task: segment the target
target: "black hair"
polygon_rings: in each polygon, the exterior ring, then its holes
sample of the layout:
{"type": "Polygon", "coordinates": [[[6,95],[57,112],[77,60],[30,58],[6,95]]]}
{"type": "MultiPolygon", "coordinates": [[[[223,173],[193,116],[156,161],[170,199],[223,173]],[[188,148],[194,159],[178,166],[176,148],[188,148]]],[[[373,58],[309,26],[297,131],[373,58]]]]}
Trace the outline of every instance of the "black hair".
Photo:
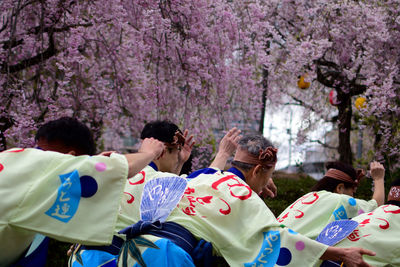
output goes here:
{"type": "MultiPolygon", "coordinates": [[[[325,176],[320,180],[313,186],[311,190],[314,191],[326,190],[327,191],[334,192],[334,191],[338,184],[343,183],[345,188],[353,188],[355,184],[351,183],[342,181],[329,177],[325,176]]],[[[357,171],[349,164],[343,162],[337,161],[333,162],[329,162],[325,164],[327,165],[325,166],[327,170],[332,169],[336,169],[341,171],[345,173],[351,177],[351,179],[355,181],[357,178],[357,171]]]]}
{"type": "Polygon", "coordinates": [[[192,161],[193,157],[192,154],[191,154],[187,161],[183,164],[181,171],[179,175],[183,175],[185,174],[187,175],[191,173],[192,171],[192,161]]]}
{"type": "Polygon", "coordinates": [[[75,118],[69,117],[61,117],[61,118],[54,120],[48,122],[42,125],[38,130],[35,136],[35,140],[44,139],[48,142],[55,142],[57,141],[68,147],[74,148],[78,154],[83,155],[95,155],[95,145],[92,133],[86,125],[79,121],[75,118]]]}
{"type": "MultiPolygon", "coordinates": [[[[400,201],[395,200],[391,200],[386,202],[388,203],[386,204],[396,205],[400,207],[400,201]]],[[[391,187],[396,186],[400,186],[400,178],[396,179],[396,180],[392,182],[391,187]]]]}
{"type": "Polygon", "coordinates": [[[141,139],[150,138],[154,138],[162,142],[171,143],[174,141],[174,137],[177,130],[182,133],[176,124],[173,123],[167,120],[156,120],[158,121],[153,121],[146,124],[143,129],[140,136],[141,139]]]}

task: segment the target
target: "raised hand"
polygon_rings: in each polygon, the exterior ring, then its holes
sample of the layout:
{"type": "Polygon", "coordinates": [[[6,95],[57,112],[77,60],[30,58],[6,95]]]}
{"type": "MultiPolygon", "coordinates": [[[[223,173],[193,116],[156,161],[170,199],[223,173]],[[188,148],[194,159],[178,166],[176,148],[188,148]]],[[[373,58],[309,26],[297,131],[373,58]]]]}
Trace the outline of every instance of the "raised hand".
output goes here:
{"type": "Polygon", "coordinates": [[[373,180],[377,180],[384,179],[385,170],[384,166],[381,163],[374,161],[370,163],[370,173],[373,180]]]}
{"type": "Polygon", "coordinates": [[[180,161],[184,163],[185,162],[188,160],[191,154],[191,152],[195,143],[193,134],[192,136],[191,134],[188,139],[187,137],[189,132],[188,129],[186,129],[183,135],[185,139],[185,143],[180,152],[179,153],[179,157],[180,161]]]}
{"type": "Polygon", "coordinates": [[[226,154],[226,155],[230,156],[236,151],[238,144],[238,143],[242,136],[240,135],[241,131],[235,127],[231,129],[230,129],[221,140],[219,146],[218,153],[226,154]]]}
{"type": "Polygon", "coordinates": [[[152,138],[145,138],[142,142],[140,147],[138,151],[140,153],[148,153],[153,154],[153,159],[157,159],[161,157],[164,151],[165,145],[164,147],[164,143],[156,139],[152,138]]]}
{"type": "Polygon", "coordinates": [[[238,144],[239,140],[241,139],[240,130],[235,127],[231,129],[230,129],[221,140],[219,146],[218,152],[217,152],[216,156],[210,166],[211,167],[222,169],[224,168],[227,161],[232,154],[236,151],[238,144]]]}

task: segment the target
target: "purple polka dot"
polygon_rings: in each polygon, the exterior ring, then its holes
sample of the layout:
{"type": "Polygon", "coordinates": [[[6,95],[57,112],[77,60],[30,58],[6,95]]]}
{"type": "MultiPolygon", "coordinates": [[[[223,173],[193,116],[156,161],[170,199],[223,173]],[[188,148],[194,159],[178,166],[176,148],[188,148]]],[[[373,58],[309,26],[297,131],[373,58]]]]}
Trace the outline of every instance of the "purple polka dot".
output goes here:
{"type": "Polygon", "coordinates": [[[301,251],[304,250],[305,246],[304,242],[303,241],[299,241],[295,243],[297,244],[295,245],[297,250],[301,251]]]}
{"type": "Polygon", "coordinates": [[[106,170],[107,169],[106,164],[102,162],[99,162],[95,164],[95,168],[98,172],[102,172],[106,170]]]}
{"type": "Polygon", "coordinates": [[[358,215],[365,213],[364,210],[360,209],[359,208],[358,215]]]}
{"type": "Polygon", "coordinates": [[[278,259],[276,263],[276,264],[280,266],[284,266],[288,265],[291,261],[292,257],[291,252],[286,248],[281,248],[280,251],[278,259]]]}

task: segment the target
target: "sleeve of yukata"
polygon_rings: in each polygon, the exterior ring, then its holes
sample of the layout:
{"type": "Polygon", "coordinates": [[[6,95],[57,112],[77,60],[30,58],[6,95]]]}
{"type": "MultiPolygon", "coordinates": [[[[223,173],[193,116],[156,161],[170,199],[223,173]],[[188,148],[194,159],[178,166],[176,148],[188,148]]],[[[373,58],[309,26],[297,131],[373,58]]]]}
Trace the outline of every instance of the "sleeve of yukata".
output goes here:
{"type": "Polygon", "coordinates": [[[380,267],[387,266],[400,266],[400,248],[399,244],[400,230],[400,207],[393,205],[382,205],[372,212],[364,213],[354,218],[355,221],[359,222],[359,226],[346,238],[334,246],[339,247],[360,247],[371,250],[376,252],[376,256],[364,256],[365,261],[371,265],[380,267]]]}
{"type": "Polygon", "coordinates": [[[113,153],[110,157],[98,156],[81,156],[77,157],[54,152],[44,151],[33,149],[13,149],[0,153],[0,197],[2,201],[2,222],[12,227],[40,233],[63,241],[78,242],[85,244],[106,244],[111,242],[116,221],[118,209],[128,172],[128,165],[125,156],[113,153]]]}
{"type": "Polygon", "coordinates": [[[340,201],[339,206],[335,212],[335,218],[336,220],[341,219],[350,219],[363,213],[372,211],[377,208],[377,203],[374,199],[367,201],[362,199],[358,199],[344,194],[339,194],[340,197],[340,201]],[[343,216],[340,214],[344,214],[343,216]]]}
{"type": "Polygon", "coordinates": [[[179,223],[190,231],[196,236],[212,243],[214,248],[224,257],[230,266],[311,266],[316,263],[327,248],[327,246],[307,238],[279,224],[272,213],[261,199],[250,188],[243,180],[228,172],[218,172],[211,175],[200,175],[195,179],[188,182],[188,187],[177,208],[173,211],[168,220],[179,223]]]}

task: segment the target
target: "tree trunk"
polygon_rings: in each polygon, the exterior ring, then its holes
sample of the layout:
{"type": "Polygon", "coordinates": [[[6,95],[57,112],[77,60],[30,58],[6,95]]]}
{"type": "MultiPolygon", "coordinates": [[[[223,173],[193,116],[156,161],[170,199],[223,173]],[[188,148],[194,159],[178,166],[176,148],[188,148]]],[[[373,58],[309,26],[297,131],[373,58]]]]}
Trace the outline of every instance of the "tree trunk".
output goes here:
{"type": "Polygon", "coordinates": [[[4,134],[7,129],[11,128],[14,124],[14,123],[13,119],[9,116],[5,115],[6,116],[0,117],[0,152],[6,150],[7,148],[7,142],[6,138],[4,134]]]}
{"type": "Polygon", "coordinates": [[[339,141],[338,152],[340,156],[339,160],[346,163],[352,164],[353,158],[350,141],[351,127],[352,111],[351,102],[351,98],[349,94],[343,93],[340,89],[336,89],[338,94],[337,97],[339,102],[338,106],[339,116],[338,133],[339,141]]]}
{"type": "Polygon", "coordinates": [[[258,130],[260,134],[263,134],[264,125],[264,121],[266,109],[266,99],[268,84],[268,71],[267,69],[263,69],[263,74],[262,85],[263,89],[262,96],[262,102],[261,115],[259,123],[259,130],[258,130]]]}

